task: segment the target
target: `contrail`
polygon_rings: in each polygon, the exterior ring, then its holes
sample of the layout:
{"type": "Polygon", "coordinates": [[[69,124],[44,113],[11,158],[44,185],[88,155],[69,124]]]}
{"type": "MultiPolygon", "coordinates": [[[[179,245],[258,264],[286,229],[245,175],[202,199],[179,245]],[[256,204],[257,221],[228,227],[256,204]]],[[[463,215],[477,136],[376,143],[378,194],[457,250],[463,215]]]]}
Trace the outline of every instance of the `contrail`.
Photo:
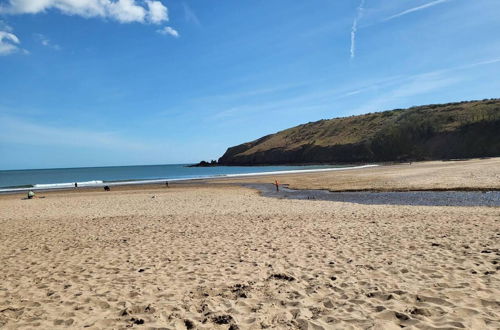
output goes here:
{"type": "Polygon", "coordinates": [[[361,0],[360,4],[357,9],[357,13],[352,25],[351,32],[351,41],[350,56],[352,60],[355,56],[355,45],[357,28],[358,22],[361,18],[363,14],[364,8],[365,0],[361,0]]]}
{"type": "Polygon", "coordinates": [[[416,7],[409,9],[389,17],[383,20],[386,21],[391,20],[398,17],[402,16],[418,11],[446,2],[451,1],[449,0],[436,0],[426,4],[416,7]]]}

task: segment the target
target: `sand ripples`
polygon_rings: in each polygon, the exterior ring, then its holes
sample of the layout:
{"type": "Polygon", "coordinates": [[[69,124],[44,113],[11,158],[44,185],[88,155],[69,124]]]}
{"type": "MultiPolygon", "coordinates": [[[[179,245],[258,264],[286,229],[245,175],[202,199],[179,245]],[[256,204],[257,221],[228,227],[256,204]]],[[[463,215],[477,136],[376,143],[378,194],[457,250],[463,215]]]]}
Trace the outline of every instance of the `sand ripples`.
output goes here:
{"type": "Polygon", "coordinates": [[[298,329],[398,329],[402,327],[434,329],[451,328],[498,328],[500,312],[498,264],[499,260],[500,216],[498,208],[371,206],[329,202],[277,200],[260,197],[253,191],[234,188],[200,188],[65,195],[53,193],[43,200],[23,201],[9,197],[0,200],[1,210],[8,210],[0,215],[0,328],[57,328],[61,327],[112,328],[138,327],[184,329],[258,329],[263,328],[298,329]]]}

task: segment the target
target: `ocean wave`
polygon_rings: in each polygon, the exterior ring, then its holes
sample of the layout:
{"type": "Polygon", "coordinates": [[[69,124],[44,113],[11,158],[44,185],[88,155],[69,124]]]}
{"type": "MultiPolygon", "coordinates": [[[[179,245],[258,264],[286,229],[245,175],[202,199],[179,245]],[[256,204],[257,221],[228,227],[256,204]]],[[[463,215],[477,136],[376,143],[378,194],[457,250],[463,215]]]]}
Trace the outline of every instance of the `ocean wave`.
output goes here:
{"type": "MultiPolygon", "coordinates": [[[[60,183],[40,184],[36,184],[32,187],[37,188],[41,188],[45,189],[54,188],[68,188],[73,187],[75,186],[75,182],[71,182],[69,183],[60,183]]],[[[102,185],[103,184],[103,180],[91,180],[93,181],[76,182],[79,188],[80,187],[86,187],[102,185]]]]}

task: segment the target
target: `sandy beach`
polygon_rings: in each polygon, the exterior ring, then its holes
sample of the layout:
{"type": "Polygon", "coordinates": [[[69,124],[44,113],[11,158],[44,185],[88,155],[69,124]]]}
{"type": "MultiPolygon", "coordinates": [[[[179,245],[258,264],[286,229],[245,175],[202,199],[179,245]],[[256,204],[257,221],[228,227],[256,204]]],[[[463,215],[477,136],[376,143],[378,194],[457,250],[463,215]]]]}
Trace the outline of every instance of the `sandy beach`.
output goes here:
{"type": "Polygon", "coordinates": [[[500,158],[446,161],[435,161],[408,163],[367,168],[359,170],[336,171],[305,174],[293,174],[273,176],[264,176],[248,178],[239,178],[221,179],[216,182],[251,182],[266,183],[273,182],[274,178],[279,179],[280,183],[287,184],[294,189],[323,189],[333,191],[400,191],[423,190],[486,190],[491,189],[500,190],[500,158]]]}
{"type": "MultiPolygon", "coordinates": [[[[257,191],[228,183],[244,181],[269,182],[270,177],[217,180],[217,184],[208,183],[147,187],[121,187],[108,192],[94,190],[39,193],[37,199],[25,200],[20,194],[0,196],[0,328],[78,328],[99,329],[152,328],[175,329],[345,329],[500,329],[500,209],[496,207],[466,207],[387,205],[364,205],[332,201],[292,200],[262,197],[257,191]]],[[[280,181],[296,188],[395,190],[399,189],[500,188],[500,159],[456,162],[431,162],[351,171],[281,176],[280,181]]]]}

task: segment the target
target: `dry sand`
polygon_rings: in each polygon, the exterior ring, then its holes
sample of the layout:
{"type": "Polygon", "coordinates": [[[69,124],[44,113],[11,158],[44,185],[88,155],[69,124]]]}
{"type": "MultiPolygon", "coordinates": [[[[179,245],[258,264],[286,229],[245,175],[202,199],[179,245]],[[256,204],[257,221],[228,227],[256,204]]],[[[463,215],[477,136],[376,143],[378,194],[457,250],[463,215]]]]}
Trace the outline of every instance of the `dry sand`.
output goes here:
{"type": "Polygon", "coordinates": [[[0,202],[0,328],[96,328],[238,329],[399,329],[403,326],[411,329],[500,328],[500,277],[498,272],[500,259],[500,208],[481,207],[374,206],[322,201],[282,200],[262,197],[253,190],[230,186],[213,185],[166,188],[121,189],[108,192],[48,192],[43,199],[22,200],[20,195],[1,196],[0,202]]]}

